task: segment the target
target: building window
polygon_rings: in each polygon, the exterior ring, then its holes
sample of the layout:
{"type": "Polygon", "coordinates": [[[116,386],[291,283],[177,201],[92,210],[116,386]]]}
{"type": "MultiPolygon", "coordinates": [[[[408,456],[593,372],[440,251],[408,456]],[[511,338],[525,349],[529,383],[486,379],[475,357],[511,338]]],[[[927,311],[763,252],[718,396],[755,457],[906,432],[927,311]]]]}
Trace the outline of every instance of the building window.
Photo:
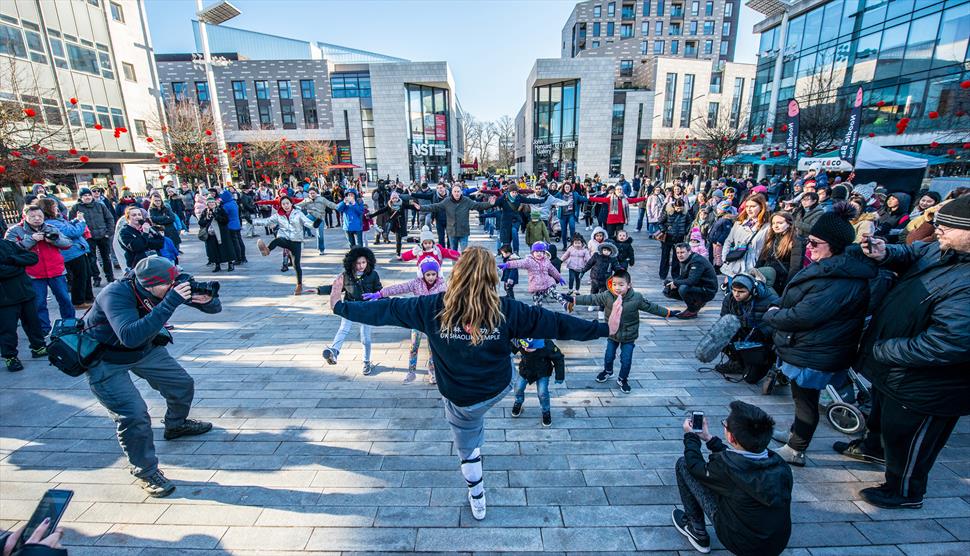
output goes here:
{"type": "Polygon", "coordinates": [[[121,109],[115,108],[110,108],[111,120],[112,125],[115,129],[127,127],[125,118],[121,109]]]}
{"type": "Polygon", "coordinates": [[[621,19],[631,19],[635,18],[635,4],[624,4],[621,8],[621,19]]]}
{"type": "Polygon", "coordinates": [[[631,38],[633,35],[633,28],[632,24],[627,23],[621,24],[621,28],[620,35],[621,39],[631,38]]]}
{"type": "Polygon", "coordinates": [[[173,97],[176,102],[183,102],[187,100],[187,86],[185,82],[173,82],[172,85],[173,97]]]}
{"type": "Polygon", "coordinates": [[[691,21],[689,24],[689,34],[692,35],[697,35],[698,33],[698,22],[696,21],[691,21]]]}
{"type": "Polygon", "coordinates": [[[705,16],[713,16],[714,14],[714,2],[708,0],[705,4],[705,16]]]}
{"type": "Polygon", "coordinates": [[[729,21],[725,21],[722,25],[722,36],[730,36],[731,32],[731,22],[729,21]]]}
{"type": "Polygon", "coordinates": [[[273,125],[269,102],[257,102],[258,113],[259,117],[260,125],[262,129],[272,129],[273,125]]]}
{"type": "MultiPolygon", "coordinates": [[[[48,29],[48,35],[55,66],[64,69],[70,69],[66,58],[66,53],[63,42],[60,38],[60,33],[52,29],[48,29]]],[[[4,47],[0,44],[0,51],[4,47]]],[[[0,35],[2,35],[2,30],[0,30],[0,35]]]]}
{"type": "Polygon", "coordinates": [[[597,5],[593,7],[593,18],[597,18],[601,17],[601,5],[597,5]]]}
{"type": "Polygon", "coordinates": [[[141,137],[148,137],[147,125],[145,120],[136,119],[134,121],[136,134],[141,137]]]}
{"type": "Polygon", "coordinates": [[[533,171],[537,173],[546,172],[553,176],[556,172],[564,176],[569,173],[575,173],[576,169],[580,100],[580,81],[574,80],[535,87],[533,91],[533,158],[534,164],[533,171]]]}
{"type": "Polygon", "coordinates": [[[607,17],[614,17],[615,15],[615,2],[609,2],[607,6],[607,17]]]}
{"type": "Polygon", "coordinates": [[[99,50],[97,54],[98,54],[102,74],[105,78],[114,79],[113,69],[109,54],[106,46],[100,44],[96,45],[99,50]]]}
{"type": "Polygon", "coordinates": [[[690,15],[695,16],[699,15],[699,1],[692,1],[691,4],[690,15]]]}
{"type": "Polygon", "coordinates": [[[111,128],[112,124],[109,110],[107,106],[97,105],[95,106],[97,117],[97,122],[104,128],[111,128]]]}
{"type": "Polygon", "coordinates": [[[675,40],[672,40],[670,44],[670,54],[673,55],[678,55],[679,53],[679,41],[675,40]]]}
{"type": "Polygon", "coordinates": [[[292,99],[291,85],[289,80],[280,80],[277,82],[278,86],[278,94],[280,99],[292,99]]]}
{"type": "Polygon", "coordinates": [[[704,21],[703,28],[703,35],[709,36],[714,35],[714,27],[715,21],[704,21]]]}
{"type": "Polygon", "coordinates": [[[332,96],[335,98],[369,98],[371,95],[370,77],[368,72],[350,72],[346,73],[337,73],[331,74],[331,80],[332,96]]]}
{"type": "Polygon", "coordinates": [[[648,41],[644,40],[640,42],[640,51],[641,55],[647,55],[648,53],[648,41]]]}
{"type": "Polygon", "coordinates": [[[270,90],[267,81],[262,80],[258,80],[254,82],[256,95],[256,100],[270,100],[270,90]]]}
{"type": "Polygon", "coordinates": [[[732,100],[732,105],[730,119],[730,126],[733,128],[737,128],[740,123],[741,111],[743,104],[743,100],[745,79],[741,77],[737,77],[735,80],[734,92],[732,100]]]}
{"type": "Polygon", "coordinates": [[[712,73],[710,83],[709,92],[713,94],[722,94],[722,73],[712,73]]]}
{"type": "Polygon", "coordinates": [[[654,55],[664,55],[664,40],[654,40],[654,55]]]}
{"type": "Polygon", "coordinates": [[[600,47],[600,41],[596,40],[593,40],[591,44],[591,48],[595,49],[600,47]]]}
{"type": "Polygon", "coordinates": [[[729,45],[729,41],[722,41],[720,44],[720,49],[719,47],[720,54],[725,56],[728,55],[729,45]]]}
{"type": "Polygon", "coordinates": [[[664,5],[665,1],[663,0],[658,0],[657,4],[656,15],[656,16],[660,17],[664,16],[664,5]]]}
{"type": "Polygon", "coordinates": [[[645,0],[643,3],[643,16],[646,17],[650,15],[650,2],[649,0],[645,0]]]}
{"type": "Polygon", "coordinates": [[[599,37],[601,33],[601,26],[600,22],[595,22],[593,23],[593,27],[592,36],[595,37],[599,37]]]}
{"type": "Polygon", "coordinates": [[[649,31],[650,25],[649,21],[645,21],[641,23],[641,36],[645,37],[649,35],[649,31]]]}
{"type": "MultiPolygon", "coordinates": [[[[431,181],[450,174],[452,169],[450,161],[451,147],[450,92],[446,89],[415,84],[405,83],[407,113],[410,131],[408,145],[411,180],[431,181]]],[[[373,132],[369,125],[367,133],[373,132]]]]}
{"type": "Polygon", "coordinates": [[[300,80],[301,91],[301,95],[303,99],[315,99],[315,82],[312,80],[300,80]]]}
{"type": "Polygon", "coordinates": [[[232,81],[231,83],[233,91],[234,100],[239,101],[243,101],[247,100],[247,94],[244,81],[232,81]]]}
{"type": "Polygon", "coordinates": [[[684,14],[682,4],[672,4],[671,9],[671,17],[675,17],[682,18],[684,14]]]}
{"type": "Polygon", "coordinates": [[[250,129],[252,124],[249,112],[249,106],[247,101],[237,101],[235,104],[237,116],[237,125],[239,130],[246,130],[250,129]]]}
{"type": "Polygon", "coordinates": [[[97,54],[94,50],[68,43],[67,47],[70,64],[72,70],[78,71],[95,75],[101,75],[97,54]]]}
{"type": "Polygon", "coordinates": [[[134,66],[131,64],[126,62],[122,62],[123,72],[126,80],[131,81],[137,81],[134,66]]]}
{"type": "Polygon", "coordinates": [[[729,2],[726,2],[724,8],[724,17],[727,18],[731,17],[733,14],[733,3],[729,2]]]}
{"type": "Polygon", "coordinates": [[[707,125],[709,128],[713,128],[717,127],[717,123],[719,111],[719,102],[709,102],[707,121],[707,125]]]}
{"type": "Polygon", "coordinates": [[[704,43],[704,53],[705,55],[709,55],[713,54],[713,41],[711,40],[705,40],[704,43]]]}
{"type": "Polygon", "coordinates": [[[110,2],[110,10],[112,19],[119,22],[124,23],[125,21],[122,6],[114,2],[110,2]]]}
{"type": "Polygon", "coordinates": [[[610,37],[614,36],[615,23],[613,22],[608,22],[607,25],[606,36],[610,37]]]}
{"type": "Polygon", "coordinates": [[[285,103],[281,102],[281,116],[284,129],[296,129],[295,115],[292,102],[287,102],[285,103]]]}
{"type": "Polygon", "coordinates": [[[681,110],[680,127],[685,128],[690,128],[692,121],[692,110],[693,96],[694,74],[685,74],[684,79],[684,84],[681,110]]]}
{"type": "Polygon", "coordinates": [[[210,100],[207,82],[203,81],[197,81],[193,84],[195,85],[196,98],[200,105],[206,105],[210,100]]]}
{"type": "Polygon", "coordinates": [[[697,57],[697,45],[696,41],[685,41],[685,46],[684,55],[688,57],[697,57]]]}
{"type": "Polygon", "coordinates": [[[100,0],[87,0],[87,3],[95,7],[100,7],[100,0]]]}
{"type": "Polygon", "coordinates": [[[619,73],[620,77],[632,77],[633,73],[633,60],[621,60],[619,66],[619,73]]]}
{"type": "Polygon", "coordinates": [[[673,119],[677,82],[677,73],[667,73],[666,77],[664,105],[663,112],[663,127],[673,127],[673,119]]]}
{"type": "Polygon", "coordinates": [[[681,35],[681,24],[676,22],[671,22],[669,26],[669,34],[672,36],[677,36],[681,35]]]}
{"type": "Polygon", "coordinates": [[[655,24],[655,30],[654,34],[657,36],[661,36],[663,33],[663,21],[656,21],[655,24]]]}

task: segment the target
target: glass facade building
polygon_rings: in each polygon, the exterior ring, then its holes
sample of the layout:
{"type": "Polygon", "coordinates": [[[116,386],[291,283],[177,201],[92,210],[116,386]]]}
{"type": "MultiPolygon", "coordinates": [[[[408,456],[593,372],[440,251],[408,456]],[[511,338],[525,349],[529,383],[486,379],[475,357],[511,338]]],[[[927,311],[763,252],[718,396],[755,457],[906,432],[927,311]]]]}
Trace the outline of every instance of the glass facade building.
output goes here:
{"type": "Polygon", "coordinates": [[[572,80],[533,87],[533,148],[534,173],[548,172],[552,176],[558,171],[559,175],[565,175],[576,172],[580,92],[580,80],[572,80]]]}
{"type": "Polygon", "coordinates": [[[429,181],[437,181],[440,177],[451,175],[450,155],[451,151],[450,128],[449,91],[442,88],[406,83],[408,120],[410,126],[409,147],[410,175],[412,180],[429,181]]]}
{"type": "Polygon", "coordinates": [[[776,109],[776,122],[784,122],[787,102],[794,97],[802,106],[834,103],[837,110],[848,112],[858,87],[864,88],[862,132],[888,135],[897,133],[895,125],[901,118],[911,118],[907,133],[967,127],[958,118],[970,118],[970,91],[961,89],[960,83],[970,78],[968,43],[970,39],[970,0],[830,0],[790,14],[784,45],[780,43],[782,34],[779,22],[762,30],[752,108],[751,125],[753,132],[764,132],[769,110],[776,109]],[[784,57],[777,106],[770,107],[775,62],[779,55],[784,57]]]}

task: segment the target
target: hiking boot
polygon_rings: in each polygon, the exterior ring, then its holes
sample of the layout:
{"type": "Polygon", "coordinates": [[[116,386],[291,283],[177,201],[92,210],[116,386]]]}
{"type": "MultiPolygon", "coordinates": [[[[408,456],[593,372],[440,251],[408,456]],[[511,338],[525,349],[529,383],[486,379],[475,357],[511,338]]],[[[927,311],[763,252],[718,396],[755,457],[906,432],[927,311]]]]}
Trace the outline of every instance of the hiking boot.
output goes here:
{"type": "Polygon", "coordinates": [[[622,393],[627,394],[631,393],[632,390],[627,379],[617,378],[617,383],[622,393]]]}
{"type": "Polygon", "coordinates": [[[485,493],[484,491],[477,496],[473,495],[470,488],[468,491],[468,498],[472,514],[475,519],[480,521],[484,519],[486,515],[486,506],[485,493]]]}
{"type": "Polygon", "coordinates": [[[862,489],[859,493],[863,500],[876,507],[887,509],[919,509],[923,506],[923,501],[922,497],[904,497],[890,490],[884,484],[877,487],[871,487],[862,489]]]}
{"type": "Polygon", "coordinates": [[[284,264],[281,265],[280,272],[286,272],[289,270],[289,266],[284,263],[284,264]]]}
{"type": "Polygon", "coordinates": [[[682,320],[686,319],[690,319],[697,318],[698,313],[693,311],[686,310],[681,312],[675,317],[682,320]]]}
{"type": "Polygon", "coordinates": [[[522,411],[522,403],[517,401],[513,404],[511,411],[511,416],[513,417],[517,417],[521,415],[522,411]]]}
{"type": "Polygon", "coordinates": [[[407,374],[403,381],[404,384],[409,384],[413,382],[416,378],[416,367],[409,367],[407,374]]]}
{"type": "Polygon", "coordinates": [[[265,242],[260,238],[258,240],[256,245],[262,256],[267,256],[270,254],[270,250],[265,242]]]}
{"type": "Polygon", "coordinates": [[[786,444],[774,452],[791,465],[799,467],[804,467],[806,464],[806,457],[804,452],[800,452],[793,449],[786,444]]]}
{"type": "Polygon", "coordinates": [[[869,463],[885,465],[885,459],[883,454],[872,454],[864,451],[863,446],[863,439],[855,439],[849,442],[838,441],[833,444],[833,449],[838,453],[850,458],[869,463]]]}
{"type": "Polygon", "coordinates": [[[366,376],[371,375],[376,369],[376,365],[369,362],[363,362],[362,374],[366,376]]]}
{"type": "Polygon", "coordinates": [[[42,346],[36,349],[32,348],[30,351],[32,358],[42,358],[48,356],[47,346],[42,346]]]}
{"type": "Polygon", "coordinates": [[[549,427],[552,423],[551,412],[545,411],[542,414],[541,422],[544,427],[549,427]]]}
{"type": "Polygon", "coordinates": [[[228,271],[231,272],[235,270],[235,263],[233,262],[229,262],[227,268],[228,271]]]}
{"type": "Polygon", "coordinates": [[[302,284],[297,284],[294,290],[293,296],[294,295],[302,295],[304,292],[302,284]]]}
{"type": "Polygon", "coordinates": [[[150,496],[156,498],[166,497],[174,492],[176,487],[173,483],[164,476],[160,470],[156,470],[155,472],[145,477],[136,477],[136,483],[150,496]]]}
{"type": "Polygon", "coordinates": [[[690,519],[685,512],[679,509],[674,509],[671,516],[674,527],[683,535],[684,535],[695,549],[699,552],[706,554],[710,552],[710,536],[705,529],[698,529],[692,524],[690,519]]]}
{"type": "Polygon", "coordinates": [[[327,363],[334,366],[337,362],[337,358],[339,355],[339,350],[332,348],[325,348],[322,354],[327,363]]]}
{"type": "Polygon", "coordinates": [[[18,372],[23,370],[24,366],[17,356],[9,358],[5,358],[6,369],[10,372],[18,372]]]}
{"type": "Polygon", "coordinates": [[[185,419],[181,426],[170,428],[166,427],[164,434],[165,440],[171,440],[185,436],[194,436],[203,434],[209,432],[212,428],[212,423],[190,419],[185,419]]]}
{"type": "Polygon", "coordinates": [[[606,382],[607,379],[612,376],[612,372],[608,372],[604,370],[600,372],[596,375],[595,380],[596,382],[601,383],[606,382]]]}
{"type": "Polygon", "coordinates": [[[99,277],[93,279],[93,287],[100,287],[101,285],[101,278],[99,277]]]}
{"type": "Polygon", "coordinates": [[[221,269],[221,264],[219,264],[217,263],[212,271],[214,273],[219,272],[223,269],[221,269]]]}

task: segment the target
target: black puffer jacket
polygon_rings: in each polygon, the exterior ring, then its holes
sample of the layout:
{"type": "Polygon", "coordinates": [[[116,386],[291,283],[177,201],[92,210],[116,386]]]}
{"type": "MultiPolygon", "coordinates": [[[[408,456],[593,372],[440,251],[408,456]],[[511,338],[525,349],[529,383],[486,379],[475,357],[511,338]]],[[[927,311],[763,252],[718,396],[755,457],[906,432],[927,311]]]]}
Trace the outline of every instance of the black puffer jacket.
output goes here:
{"type": "Polygon", "coordinates": [[[743,330],[749,330],[755,328],[764,331],[766,327],[763,319],[768,307],[779,305],[779,298],[772,288],[758,281],[749,299],[739,303],[730,292],[724,295],[720,315],[732,314],[739,318],[743,330]]]}
{"type": "Polygon", "coordinates": [[[583,269],[582,273],[590,272],[590,277],[591,281],[599,284],[604,287],[609,279],[613,274],[615,270],[619,269],[619,264],[616,256],[617,252],[616,246],[611,242],[604,242],[591,257],[583,269]],[[610,256],[604,256],[600,251],[604,248],[610,249],[610,256]]]}
{"type": "Polygon", "coordinates": [[[858,245],[850,245],[844,253],[814,263],[800,271],[791,279],[782,296],[779,310],[767,312],[763,320],[775,330],[774,341],[780,358],[785,362],[798,367],[805,367],[822,371],[835,372],[848,368],[856,353],[863,326],[869,299],[869,280],[877,275],[876,266],[862,252],[858,245]]]}
{"type": "Polygon", "coordinates": [[[546,339],[543,347],[532,352],[528,352],[513,343],[512,353],[521,353],[519,365],[519,375],[527,380],[529,384],[535,383],[540,378],[550,377],[555,371],[555,381],[560,382],[565,379],[565,370],[564,355],[552,340],[546,339]]]}
{"type": "Polygon", "coordinates": [[[113,233],[116,220],[104,203],[97,201],[93,201],[89,203],[84,203],[80,201],[71,207],[69,214],[71,219],[76,218],[79,212],[84,215],[85,223],[90,231],[92,239],[100,239],[110,237],[113,233]]]}
{"type": "MultiPolygon", "coordinates": [[[[375,269],[376,265],[376,259],[372,251],[365,247],[354,247],[347,252],[343,258],[344,276],[343,301],[363,301],[363,293],[376,293],[383,287],[378,274],[375,269]],[[355,267],[356,261],[363,256],[368,262],[366,269],[360,276],[356,276],[355,267]]],[[[323,294],[331,294],[331,285],[319,288],[318,293],[323,294]]]]}
{"type": "Polygon", "coordinates": [[[912,245],[889,245],[883,266],[900,273],[900,280],[887,295],[875,313],[863,338],[859,356],[854,367],[873,382],[874,386],[886,395],[903,405],[918,412],[941,416],[970,416],[970,285],[970,254],[951,251],[942,254],[938,243],[917,242],[912,245]]]}
{"type": "Polygon", "coordinates": [[[680,271],[679,276],[673,278],[673,284],[678,287],[684,285],[702,288],[712,297],[716,294],[717,286],[717,275],[715,269],[708,259],[696,253],[691,253],[687,260],[680,264],[680,271]]]}
{"type": "Polygon", "coordinates": [[[621,267],[626,268],[634,266],[635,262],[635,253],[632,245],[633,239],[629,236],[625,241],[613,240],[618,249],[617,256],[617,260],[621,267]]]}
{"type": "Polygon", "coordinates": [[[686,211],[665,211],[662,216],[660,222],[660,228],[662,232],[666,233],[665,243],[673,244],[683,242],[688,234],[689,228],[689,216],[686,211]]]}
{"type": "Polygon", "coordinates": [[[25,268],[36,264],[39,260],[37,253],[25,250],[15,243],[5,239],[0,239],[0,306],[16,305],[34,299],[36,295],[33,287],[31,278],[26,274],[25,268]]]}

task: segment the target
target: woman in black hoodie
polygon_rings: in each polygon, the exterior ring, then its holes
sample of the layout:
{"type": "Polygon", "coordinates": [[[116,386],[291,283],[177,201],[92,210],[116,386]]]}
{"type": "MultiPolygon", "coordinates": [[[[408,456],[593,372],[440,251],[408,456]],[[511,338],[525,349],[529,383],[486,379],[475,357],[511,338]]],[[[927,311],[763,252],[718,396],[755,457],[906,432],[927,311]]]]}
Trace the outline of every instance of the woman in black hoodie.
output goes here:
{"type": "Polygon", "coordinates": [[[573,339],[585,341],[607,336],[619,328],[620,309],[611,312],[617,317],[606,324],[588,321],[530,306],[498,295],[497,288],[499,277],[493,256],[482,247],[470,247],[454,266],[447,293],[408,298],[393,298],[358,304],[341,298],[340,291],[345,289],[346,274],[339,275],[332,286],[330,302],[334,313],[347,320],[373,326],[396,326],[419,331],[427,335],[435,365],[438,388],[444,399],[445,414],[454,436],[455,446],[461,459],[461,471],[468,485],[468,495],[473,517],[484,520],[486,510],[480,449],[484,439],[484,414],[511,391],[512,366],[510,356],[513,338],[573,339]]]}
{"type": "Polygon", "coordinates": [[[896,192],[891,194],[887,197],[884,209],[878,220],[876,228],[876,235],[885,239],[887,243],[894,244],[899,242],[899,237],[909,220],[909,216],[910,196],[906,193],[896,192]]]}

